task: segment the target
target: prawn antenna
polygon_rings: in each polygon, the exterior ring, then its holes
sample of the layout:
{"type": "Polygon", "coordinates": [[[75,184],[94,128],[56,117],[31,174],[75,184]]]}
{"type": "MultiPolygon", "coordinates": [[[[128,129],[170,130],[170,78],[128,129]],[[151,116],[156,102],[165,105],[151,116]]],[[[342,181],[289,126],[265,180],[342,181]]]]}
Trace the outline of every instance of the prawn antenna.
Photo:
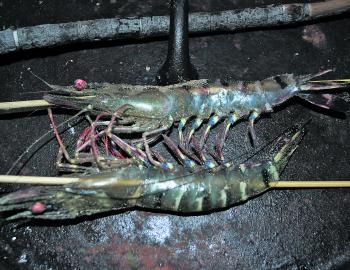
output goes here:
{"type": "MultiPolygon", "coordinates": [[[[31,71],[31,68],[27,68],[27,71],[30,73],[39,80],[52,89],[54,88],[54,85],[50,84],[42,78],[38,76],[38,75],[31,71]]],[[[43,90],[42,92],[44,92],[43,90]]],[[[29,93],[28,91],[27,93],[29,93]]]]}

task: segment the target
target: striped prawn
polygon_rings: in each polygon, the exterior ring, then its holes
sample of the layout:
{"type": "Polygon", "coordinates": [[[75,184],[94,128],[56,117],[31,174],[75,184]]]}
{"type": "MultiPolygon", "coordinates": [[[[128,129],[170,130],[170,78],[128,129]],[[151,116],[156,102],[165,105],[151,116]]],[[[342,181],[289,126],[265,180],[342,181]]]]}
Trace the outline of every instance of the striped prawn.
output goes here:
{"type": "Polygon", "coordinates": [[[199,163],[205,162],[202,150],[207,139],[210,131],[220,120],[225,119],[226,123],[222,136],[217,139],[216,148],[218,155],[217,160],[224,162],[222,150],[229,128],[240,119],[247,117],[249,121],[248,127],[253,143],[256,139],[254,124],[262,113],[272,112],[273,108],[296,96],[323,108],[344,111],[348,110],[348,103],[328,93],[317,92],[321,90],[327,91],[349,87],[349,80],[331,80],[317,81],[311,80],[332,71],[327,70],[311,75],[298,76],[291,74],[278,75],[259,81],[248,82],[244,81],[220,82],[211,83],[207,80],[200,80],[167,86],[136,86],[120,84],[98,83],[91,83],[84,85],[84,91],[77,91],[74,86],[59,86],[46,83],[53,91],[44,96],[45,100],[54,105],[81,110],[85,110],[98,116],[111,116],[119,121],[96,121],[96,124],[109,126],[108,134],[132,133],[142,134],[142,140],[148,160],[154,165],[172,169],[172,164],[160,162],[150,150],[149,142],[177,123],[178,127],[179,144],[181,151],[177,154],[187,166],[193,167],[195,163],[184,157],[184,154],[199,163]],[[206,121],[204,132],[199,141],[193,139],[193,134],[206,121]],[[197,157],[189,152],[190,141],[195,142],[197,157]],[[191,125],[186,136],[182,132],[191,119],[191,125]]]}
{"type": "Polygon", "coordinates": [[[112,170],[106,170],[97,174],[82,175],[78,182],[61,186],[42,187],[33,187],[8,194],[0,198],[0,211],[7,220],[14,220],[26,218],[43,219],[68,219],[116,210],[130,210],[136,208],[167,211],[178,213],[205,213],[209,211],[220,210],[245,201],[272,188],[274,183],[278,180],[290,157],[297,148],[303,136],[303,127],[296,130],[290,130],[278,138],[274,143],[270,160],[259,163],[245,162],[239,165],[227,162],[209,170],[205,168],[199,168],[194,172],[189,172],[184,166],[179,166],[171,171],[162,169],[158,166],[145,167],[138,164],[132,164],[112,170]]]}

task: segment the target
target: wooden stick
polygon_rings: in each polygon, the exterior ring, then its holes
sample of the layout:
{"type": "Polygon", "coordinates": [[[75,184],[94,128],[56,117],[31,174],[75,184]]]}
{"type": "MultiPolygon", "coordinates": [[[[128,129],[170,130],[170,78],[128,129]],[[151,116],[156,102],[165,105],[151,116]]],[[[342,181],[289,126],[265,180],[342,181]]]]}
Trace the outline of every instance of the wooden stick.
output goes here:
{"type": "Polygon", "coordinates": [[[350,188],[350,181],[277,181],[275,182],[270,182],[269,184],[271,188],[279,189],[286,188],[286,189],[293,188],[339,188],[343,187],[346,188],[350,188]]]}
{"type": "MultiPolygon", "coordinates": [[[[82,181],[82,179],[77,177],[55,177],[33,176],[27,176],[5,175],[0,175],[0,183],[24,184],[43,185],[61,185],[70,184],[82,181]]],[[[279,189],[286,188],[350,188],[350,181],[278,181],[274,182],[270,182],[269,184],[271,188],[279,189]]],[[[124,184],[121,181],[120,185],[135,185],[135,180],[128,180],[124,184]]],[[[94,179],[88,179],[88,178],[84,181],[94,181],[94,179]]]]}
{"type": "Polygon", "coordinates": [[[342,10],[348,10],[350,2],[349,0],[328,0],[330,1],[318,2],[310,4],[310,12],[311,16],[315,16],[316,17],[321,16],[326,12],[328,13],[339,12],[342,10]]]}
{"type": "Polygon", "coordinates": [[[28,176],[4,175],[0,175],[0,183],[25,184],[46,185],[62,185],[74,183],[80,181],[80,178],[74,177],[54,177],[34,176],[28,176]]]}
{"type": "Polygon", "coordinates": [[[343,83],[350,83],[350,79],[337,79],[333,80],[332,79],[328,80],[315,80],[309,81],[307,82],[316,83],[330,83],[334,82],[343,83]]]}
{"type": "MultiPolygon", "coordinates": [[[[29,27],[20,28],[15,30],[11,29],[0,31],[0,54],[4,54],[12,51],[25,50],[35,48],[42,48],[80,42],[94,42],[100,40],[113,40],[129,38],[142,38],[168,35],[170,21],[169,16],[154,16],[150,17],[130,18],[118,18],[91,20],[56,24],[47,24],[29,27]]],[[[350,9],[350,0],[329,0],[315,3],[302,3],[271,5],[260,7],[235,10],[229,10],[213,13],[203,12],[189,14],[189,33],[203,33],[227,31],[234,31],[247,28],[276,26],[296,23],[339,14],[346,12],[350,9]]]]}
{"type": "Polygon", "coordinates": [[[0,105],[0,111],[11,111],[19,109],[32,108],[46,108],[50,106],[51,104],[48,102],[44,100],[27,100],[29,101],[25,101],[5,102],[1,102],[0,105]]]}
{"type": "MultiPolygon", "coordinates": [[[[45,109],[51,106],[52,106],[52,104],[43,99],[41,100],[32,100],[22,101],[4,102],[0,102],[0,114],[13,113],[11,112],[21,111],[25,111],[28,109],[45,109]]],[[[95,97],[93,96],[85,96],[81,97],[75,97],[78,99],[87,99],[95,97]]]]}

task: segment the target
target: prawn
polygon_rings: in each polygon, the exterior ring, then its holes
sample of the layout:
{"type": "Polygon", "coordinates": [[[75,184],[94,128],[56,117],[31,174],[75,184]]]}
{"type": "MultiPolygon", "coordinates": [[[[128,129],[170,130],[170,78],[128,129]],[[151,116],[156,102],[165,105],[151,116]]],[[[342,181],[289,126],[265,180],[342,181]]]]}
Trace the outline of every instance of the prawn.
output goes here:
{"type": "Polygon", "coordinates": [[[179,166],[174,171],[165,171],[156,166],[147,168],[134,164],[123,166],[116,170],[106,170],[97,174],[82,175],[78,182],[61,186],[45,187],[34,187],[8,194],[0,198],[0,212],[4,214],[7,220],[13,220],[26,218],[41,219],[72,219],[78,217],[117,210],[146,209],[166,211],[174,213],[205,213],[226,208],[246,201],[251,198],[263,193],[273,187],[273,183],[278,181],[291,156],[297,148],[304,135],[304,126],[296,130],[290,130],[276,140],[274,144],[270,160],[259,163],[252,163],[246,162],[235,166],[228,162],[211,169],[203,169],[190,173],[183,167],[179,166]]]}
{"type": "Polygon", "coordinates": [[[332,71],[327,70],[311,75],[302,75],[286,74],[274,76],[260,81],[248,82],[244,81],[220,82],[211,83],[207,80],[200,80],[167,86],[148,86],[101,83],[91,83],[84,85],[84,91],[76,91],[74,86],[60,86],[47,84],[53,91],[44,96],[45,100],[54,105],[80,110],[86,108],[93,114],[112,115],[119,111],[118,116],[119,122],[114,122],[109,128],[112,133],[123,133],[142,134],[142,140],[148,160],[154,165],[164,166],[164,164],[156,161],[149,147],[149,142],[172,127],[175,122],[178,126],[179,147],[183,153],[193,159],[188,149],[196,130],[200,128],[203,122],[207,122],[204,132],[200,139],[195,146],[202,162],[203,158],[202,150],[207,139],[210,131],[220,120],[225,119],[226,123],[222,136],[217,141],[218,159],[224,162],[224,158],[221,151],[229,129],[240,119],[248,117],[249,122],[248,129],[254,145],[256,138],[254,125],[259,116],[263,113],[272,112],[273,108],[296,96],[323,108],[344,111],[348,110],[348,105],[345,101],[330,94],[323,94],[315,91],[322,90],[342,89],[349,86],[349,80],[338,80],[312,81],[312,79],[332,71]],[[183,131],[185,127],[192,119],[192,124],[187,135],[184,136],[183,131]]]}

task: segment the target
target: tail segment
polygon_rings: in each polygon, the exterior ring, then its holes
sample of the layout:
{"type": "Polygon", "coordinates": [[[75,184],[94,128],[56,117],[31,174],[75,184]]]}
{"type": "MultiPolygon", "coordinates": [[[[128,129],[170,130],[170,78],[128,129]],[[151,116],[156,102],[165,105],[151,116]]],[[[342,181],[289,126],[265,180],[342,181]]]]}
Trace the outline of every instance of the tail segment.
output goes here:
{"type": "Polygon", "coordinates": [[[317,106],[327,109],[329,109],[341,112],[345,112],[349,110],[349,104],[342,99],[332,94],[318,94],[313,92],[317,91],[321,91],[334,90],[338,89],[341,90],[350,87],[350,79],[321,80],[312,80],[312,79],[323,75],[333,70],[327,70],[313,75],[299,76],[296,79],[299,86],[301,92],[297,95],[303,99],[317,106]]]}

